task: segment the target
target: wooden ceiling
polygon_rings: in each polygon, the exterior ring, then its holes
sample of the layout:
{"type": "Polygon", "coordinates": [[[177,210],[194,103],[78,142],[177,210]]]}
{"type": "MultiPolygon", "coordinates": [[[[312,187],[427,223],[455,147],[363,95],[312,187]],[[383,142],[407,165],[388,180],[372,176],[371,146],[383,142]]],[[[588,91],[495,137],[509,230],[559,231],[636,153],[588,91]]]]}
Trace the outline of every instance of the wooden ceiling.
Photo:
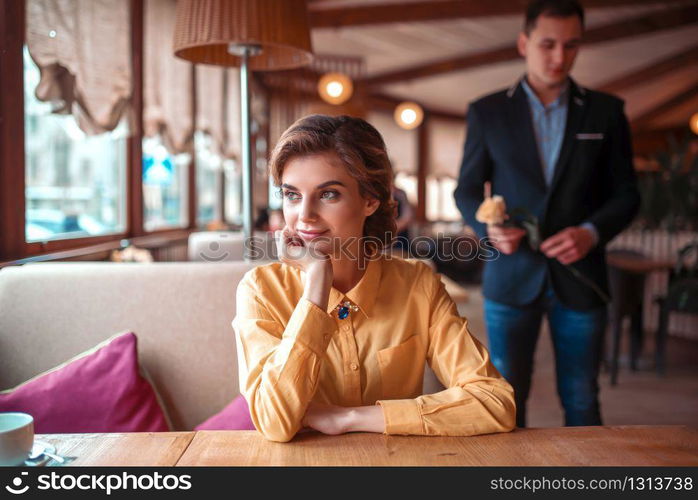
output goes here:
{"type": "MultiPolygon", "coordinates": [[[[524,73],[524,66],[515,49],[515,41],[522,23],[522,12],[527,0],[417,0],[397,2],[393,0],[313,0],[310,4],[313,43],[317,54],[360,57],[365,61],[366,75],[361,84],[367,89],[374,103],[388,104],[405,99],[415,100],[441,117],[461,120],[469,102],[484,94],[507,87],[524,73]]],[[[694,112],[698,90],[698,0],[582,0],[587,16],[585,42],[572,75],[582,85],[614,93],[625,99],[628,114],[634,124],[643,127],[684,125],[694,112]]]]}
{"type": "MultiPolygon", "coordinates": [[[[422,22],[426,21],[499,16],[520,15],[526,7],[528,0],[498,0],[491,2],[479,0],[433,0],[391,1],[359,0],[351,1],[329,0],[319,1],[310,1],[310,23],[315,28],[333,28],[403,22],[422,22]]],[[[583,2],[585,8],[608,7],[657,3],[656,0],[587,0],[583,2]]]]}

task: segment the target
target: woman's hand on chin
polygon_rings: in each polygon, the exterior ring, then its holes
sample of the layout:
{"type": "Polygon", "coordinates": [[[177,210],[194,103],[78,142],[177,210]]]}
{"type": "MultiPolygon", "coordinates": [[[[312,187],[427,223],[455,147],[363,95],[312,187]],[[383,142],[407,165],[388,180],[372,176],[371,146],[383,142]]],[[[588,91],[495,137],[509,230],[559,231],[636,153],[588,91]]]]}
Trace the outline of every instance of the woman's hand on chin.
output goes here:
{"type": "Polygon", "coordinates": [[[323,311],[327,310],[330,291],[334,277],[332,264],[329,255],[319,250],[316,241],[306,242],[292,232],[287,225],[282,231],[277,231],[276,235],[279,260],[283,263],[297,268],[306,273],[303,297],[318,306],[323,311]]]}
{"type": "Polygon", "coordinates": [[[279,258],[280,261],[297,268],[305,272],[309,272],[315,268],[324,269],[329,268],[330,274],[332,269],[331,262],[329,255],[320,249],[320,241],[304,241],[287,226],[282,230],[275,233],[279,258]]]}

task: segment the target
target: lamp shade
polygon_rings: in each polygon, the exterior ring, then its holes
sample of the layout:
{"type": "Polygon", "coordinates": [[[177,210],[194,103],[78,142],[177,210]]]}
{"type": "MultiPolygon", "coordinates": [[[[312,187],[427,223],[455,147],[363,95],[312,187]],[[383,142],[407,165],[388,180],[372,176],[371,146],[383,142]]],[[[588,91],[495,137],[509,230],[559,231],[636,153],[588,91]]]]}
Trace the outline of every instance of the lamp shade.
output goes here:
{"type": "Polygon", "coordinates": [[[262,51],[248,60],[250,70],[291,69],[309,64],[312,60],[312,53],[306,0],[178,0],[174,36],[174,55],[195,63],[229,66],[241,66],[241,57],[229,52],[229,45],[257,45],[262,51]]]}

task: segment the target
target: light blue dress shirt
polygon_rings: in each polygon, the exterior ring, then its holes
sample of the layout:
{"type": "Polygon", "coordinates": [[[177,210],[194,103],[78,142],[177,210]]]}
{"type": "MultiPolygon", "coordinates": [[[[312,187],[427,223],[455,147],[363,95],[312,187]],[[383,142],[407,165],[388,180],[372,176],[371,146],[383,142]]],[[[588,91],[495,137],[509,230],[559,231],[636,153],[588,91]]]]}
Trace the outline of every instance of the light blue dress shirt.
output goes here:
{"type": "MultiPolygon", "coordinates": [[[[550,188],[554,176],[556,164],[559,156],[565,132],[569,101],[569,81],[567,81],[558,98],[547,106],[543,104],[524,78],[521,83],[527,96],[533,124],[537,146],[546,184],[550,188]]],[[[598,233],[594,225],[588,221],[580,225],[592,233],[594,244],[598,243],[598,233]]]]}
{"type": "Polygon", "coordinates": [[[569,81],[566,83],[558,98],[547,106],[543,104],[524,78],[522,85],[527,96],[531,113],[537,146],[546,183],[550,187],[553,179],[555,168],[559,155],[565,131],[568,108],[569,81]]]}

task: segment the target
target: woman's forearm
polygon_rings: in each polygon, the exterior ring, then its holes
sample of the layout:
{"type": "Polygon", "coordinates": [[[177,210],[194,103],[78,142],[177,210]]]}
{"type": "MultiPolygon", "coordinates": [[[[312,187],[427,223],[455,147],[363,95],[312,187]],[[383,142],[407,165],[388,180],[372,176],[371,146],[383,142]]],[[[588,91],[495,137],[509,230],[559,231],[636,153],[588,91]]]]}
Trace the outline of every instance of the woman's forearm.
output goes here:
{"type": "Polygon", "coordinates": [[[347,432],[368,432],[383,433],[385,430],[385,422],[382,407],[378,405],[355,407],[349,409],[349,422],[347,432]]]}
{"type": "Polygon", "coordinates": [[[310,267],[306,272],[303,297],[316,305],[325,312],[328,306],[329,294],[332,284],[333,279],[332,266],[329,261],[319,263],[310,267]]]}

